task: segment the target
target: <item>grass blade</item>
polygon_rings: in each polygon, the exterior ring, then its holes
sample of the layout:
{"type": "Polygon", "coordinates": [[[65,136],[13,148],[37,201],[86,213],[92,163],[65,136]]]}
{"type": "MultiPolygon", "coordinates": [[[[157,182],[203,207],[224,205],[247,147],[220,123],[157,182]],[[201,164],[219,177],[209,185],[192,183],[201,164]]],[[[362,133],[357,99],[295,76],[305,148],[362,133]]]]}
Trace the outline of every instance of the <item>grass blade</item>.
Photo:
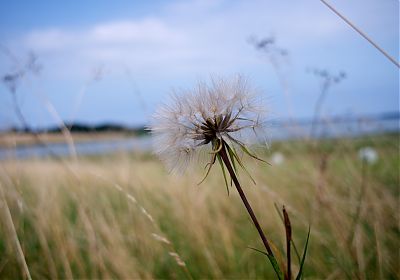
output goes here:
{"type": "Polygon", "coordinates": [[[305,261],[307,251],[308,247],[309,240],[310,234],[310,229],[311,229],[309,226],[308,233],[304,250],[301,262],[300,264],[300,268],[297,277],[296,275],[296,280],[298,280],[302,279],[303,273],[303,269],[305,261]]]}
{"type": "MultiPolygon", "coordinates": [[[[249,177],[252,181],[254,184],[255,186],[256,184],[256,183],[252,176],[250,174],[241,161],[236,152],[233,148],[232,150],[232,154],[236,160],[239,164],[249,177]]],[[[228,150],[228,152],[230,148],[231,149],[227,143],[225,141],[225,145],[229,147],[228,150]]]]}
{"type": "MultiPolygon", "coordinates": [[[[230,147],[231,146],[226,145],[227,147],[229,156],[232,163],[233,168],[236,173],[237,173],[237,169],[234,156],[233,151],[230,147]]],[[[230,181],[231,187],[233,183],[232,177],[230,181]]]]}
{"type": "Polygon", "coordinates": [[[227,191],[229,197],[229,189],[228,182],[226,176],[226,174],[223,162],[221,158],[220,154],[217,154],[217,157],[222,170],[223,175],[227,191]]]}
{"type": "Polygon", "coordinates": [[[267,254],[268,259],[269,257],[270,262],[272,265],[277,275],[279,280],[283,280],[284,279],[282,271],[281,271],[277,262],[274,256],[272,255],[267,254]]]}
{"type": "Polygon", "coordinates": [[[234,155],[234,151],[229,147],[231,146],[226,145],[227,147],[231,162],[232,162],[233,167],[236,173],[237,169],[236,164],[234,158],[235,160],[234,155]]]}
{"type": "Polygon", "coordinates": [[[251,157],[255,159],[270,165],[268,162],[256,156],[254,153],[250,152],[248,148],[244,145],[239,145],[244,152],[251,157]]]}
{"type": "Polygon", "coordinates": [[[267,256],[275,271],[277,275],[279,280],[284,279],[283,274],[279,267],[278,263],[273,255],[269,255],[269,254],[263,251],[253,247],[248,247],[248,248],[260,253],[261,253],[267,256]]]}

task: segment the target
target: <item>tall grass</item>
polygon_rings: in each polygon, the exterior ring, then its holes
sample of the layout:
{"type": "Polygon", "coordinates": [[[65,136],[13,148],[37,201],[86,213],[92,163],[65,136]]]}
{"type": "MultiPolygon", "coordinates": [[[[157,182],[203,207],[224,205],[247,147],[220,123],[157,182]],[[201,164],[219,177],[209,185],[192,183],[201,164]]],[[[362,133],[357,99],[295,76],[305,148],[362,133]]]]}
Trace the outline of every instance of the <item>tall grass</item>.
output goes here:
{"type": "MultiPolygon", "coordinates": [[[[171,278],[175,279],[196,278],[274,278],[274,273],[266,258],[247,247],[260,248],[259,238],[242,206],[239,196],[233,190],[228,197],[219,169],[212,170],[207,180],[198,187],[196,178],[201,178],[204,172],[201,168],[182,176],[169,176],[157,159],[145,154],[119,154],[99,157],[89,157],[68,163],[70,170],[52,159],[12,160],[2,162],[1,184],[30,274],[34,279],[53,278],[171,278]],[[179,264],[173,251],[186,265],[179,264]]],[[[273,205],[285,205],[291,219],[295,244],[302,249],[311,222],[312,231],[305,269],[305,277],[315,279],[384,279],[400,277],[399,266],[399,164],[398,135],[322,142],[323,150],[331,152],[322,176],[315,162],[312,145],[299,141],[275,143],[265,157],[276,150],[285,155],[285,162],[278,166],[268,166],[249,160],[245,164],[258,184],[254,187],[244,173],[240,179],[263,228],[268,229],[269,238],[280,252],[285,252],[284,226],[273,205]],[[365,146],[375,147],[380,158],[376,164],[368,166],[367,172],[362,172],[362,163],[358,158],[358,149],[365,146]],[[360,196],[362,176],[367,176],[364,194],[360,196]],[[359,204],[360,210],[355,223],[355,216],[359,204]]],[[[0,278],[12,279],[23,277],[24,272],[13,244],[14,237],[5,227],[5,210],[2,206],[0,234],[0,278]]],[[[299,269],[296,257],[292,255],[294,272],[299,269]]],[[[286,256],[277,254],[283,263],[286,256]]]]}

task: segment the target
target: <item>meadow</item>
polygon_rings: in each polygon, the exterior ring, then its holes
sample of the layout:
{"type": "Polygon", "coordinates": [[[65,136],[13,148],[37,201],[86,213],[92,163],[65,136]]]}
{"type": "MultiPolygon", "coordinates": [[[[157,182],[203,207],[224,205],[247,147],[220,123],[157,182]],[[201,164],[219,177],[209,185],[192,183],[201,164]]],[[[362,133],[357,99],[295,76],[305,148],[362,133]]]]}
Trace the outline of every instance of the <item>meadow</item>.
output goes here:
{"type": "MultiPolygon", "coordinates": [[[[0,161],[1,206],[0,249],[0,279],[24,278],[24,261],[33,279],[81,278],[155,279],[220,279],[224,278],[247,279],[274,279],[275,275],[266,256],[249,248],[264,249],[234,186],[228,194],[218,165],[214,166],[209,176],[201,185],[197,185],[205,173],[202,165],[184,174],[169,175],[159,160],[148,153],[118,153],[110,155],[80,157],[76,160],[34,159],[0,161]]],[[[353,138],[322,140],[315,142],[300,140],[274,142],[269,150],[258,150],[259,155],[269,161],[269,165],[246,158],[245,163],[257,184],[253,184],[244,172],[239,173],[242,185],[265,232],[273,244],[275,254],[282,263],[285,259],[285,240],[284,227],[277,210],[285,205],[292,223],[294,244],[301,255],[309,227],[311,232],[304,274],[304,279],[400,279],[399,256],[399,134],[388,134],[353,138]],[[368,146],[376,150],[379,157],[375,163],[369,164],[359,159],[359,149],[368,146]],[[279,164],[272,161],[272,157],[277,151],[284,157],[279,164]]],[[[299,265],[297,257],[293,254],[293,271],[297,272],[299,265]]]]}

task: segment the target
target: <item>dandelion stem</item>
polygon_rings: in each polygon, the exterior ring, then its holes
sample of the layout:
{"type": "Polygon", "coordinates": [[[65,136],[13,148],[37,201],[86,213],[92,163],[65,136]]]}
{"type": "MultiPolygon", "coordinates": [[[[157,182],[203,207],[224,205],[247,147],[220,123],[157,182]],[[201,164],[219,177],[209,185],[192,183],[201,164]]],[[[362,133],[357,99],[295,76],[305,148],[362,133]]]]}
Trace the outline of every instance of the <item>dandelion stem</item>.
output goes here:
{"type": "Polygon", "coordinates": [[[227,168],[239,194],[245,207],[249,214],[258,232],[267,251],[268,255],[273,256],[273,253],[270,246],[268,241],[267,238],[262,230],[260,225],[245,195],[237,178],[227,154],[225,145],[227,145],[223,140],[221,146],[223,146],[219,153],[223,161],[227,168]]]}

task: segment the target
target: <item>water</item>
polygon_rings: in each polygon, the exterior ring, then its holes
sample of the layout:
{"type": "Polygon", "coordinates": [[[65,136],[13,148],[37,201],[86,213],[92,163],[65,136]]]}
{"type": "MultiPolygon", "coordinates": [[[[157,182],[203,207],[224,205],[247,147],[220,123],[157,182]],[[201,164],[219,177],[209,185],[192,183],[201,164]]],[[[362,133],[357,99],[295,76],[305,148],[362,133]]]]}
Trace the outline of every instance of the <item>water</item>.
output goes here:
{"type": "Polygon", "coordinates": [[[399,119],[395,118],[375,120],[377,119],[357,119],[353,120],[321,121],[315,124],[313,133],[311,133],[312,127],[311,122],[298,122],[281,124],[279,123],[272,123],[267,130],[267,133],[271,141],[300,138],[301,139],[310,138],[311,136],[314,138],[327,138],[350,137],[372,134],[376,134],[394,132],[400,132],[399,119]]]}
{"type": "MultiPolygon", "coordinates": [[[[147,151],[151,150],[151,141],[150,137],[134,137],[130,138],[126,138],[107,140],[95,140],[75,143],[74,147],[78,155],[97,155],[115,152],[140,151],[147,151]]],[[[65,143],[50,143],[45,146],[41,145],[20,146],[16,148],[0,148],[0,161],[9,158],[16,158],[20,159],[38,157],[46,157],[50,155],[56,155],[61,157],[70,155],[70,151],[68,145],[65,143]]]]}
{"type": "MultiPolygon", "coordinates": [[[[348,137],[389,132],[399,132],[399,118],[394,119],[374,120],[365,120],[326,122],[321,122],[315,125],[314,135],[312,136],[319,138],[348,137]]],[[[95,140],[75,143],[75,148],[78,155],[97,155],[118,152],[145,151],[151,151],[152,147],[151,137],[146,136],[144,137],[136,137],[107,140],[95,140]]],[[[16,148],[0,148],[0,160],[11,158],[17,158],[19,159],[37,157],[47,157],[52,154],[59,156],[66,156],[70,155],[69,146],[65,143],[50,143],[45,146],[38,145],[20,146],[16,148]]],[[[284,124],[272,123],[267,129],[267,137],[270,141],[274,141],[297,138],[304,139],[309,138],[312,125],[308,122],[304,123],[288,123],[284,124]]]]}

